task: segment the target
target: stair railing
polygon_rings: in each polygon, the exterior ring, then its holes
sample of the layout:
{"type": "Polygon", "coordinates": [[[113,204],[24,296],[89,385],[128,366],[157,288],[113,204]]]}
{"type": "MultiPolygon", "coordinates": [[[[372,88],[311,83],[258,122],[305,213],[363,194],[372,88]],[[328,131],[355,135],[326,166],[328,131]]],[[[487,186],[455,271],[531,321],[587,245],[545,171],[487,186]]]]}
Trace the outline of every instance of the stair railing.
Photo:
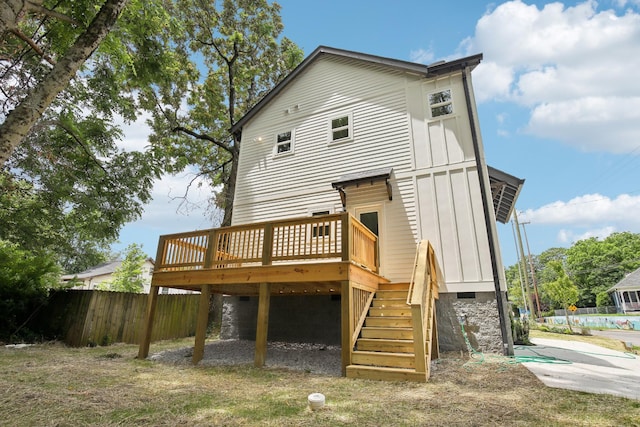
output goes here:
{"type": "Polygon", "coordinates": [[[438,297],[438,289],[443,280],[437,262],[433,248],[428,240],[422,240],[417,247],[414,268],[406,303],[411,306],[415,361],[415,368],[416,372],[424,373],[428,380],[429,374],[429,363],[433,355],[431,351],[434,345],[437,350],[437,339],[435,315],[435,301],[438,297]]]}

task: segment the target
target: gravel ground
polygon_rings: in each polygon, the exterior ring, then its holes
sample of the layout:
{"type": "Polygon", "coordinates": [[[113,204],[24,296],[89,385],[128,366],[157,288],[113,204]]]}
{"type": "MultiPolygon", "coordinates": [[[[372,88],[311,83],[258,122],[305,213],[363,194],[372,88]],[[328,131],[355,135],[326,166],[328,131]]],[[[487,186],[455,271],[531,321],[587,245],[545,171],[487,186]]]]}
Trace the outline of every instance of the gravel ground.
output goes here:
{"type": "MultiPolygon", "coordinates": [[[[266,360],[265,365],[272,368],[282,368],[332,376],[341,376],[341,351],[339,346],[332,346],[316,344],[269,342],[267,348],[266,360]]],[[[206,344],[203,359],[198,366],[221,366],[254,364],[255,342],[243,340],[218,340],[206,344]]],[[[175,350],[169,350],[150,355],[149,359],[163,363],[176,364],[190,364],[193,351],[193,347],[186,347],[175,350]]]]}

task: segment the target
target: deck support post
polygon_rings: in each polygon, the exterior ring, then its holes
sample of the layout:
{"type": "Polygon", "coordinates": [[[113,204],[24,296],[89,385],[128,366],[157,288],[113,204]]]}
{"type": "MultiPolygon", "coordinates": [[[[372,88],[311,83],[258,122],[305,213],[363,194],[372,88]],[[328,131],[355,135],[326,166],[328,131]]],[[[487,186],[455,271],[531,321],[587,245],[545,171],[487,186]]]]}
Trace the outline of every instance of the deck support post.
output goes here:
{"type": "Polygon", "coordinates": [[[209,305],[211,290],[210,285],[201,285],[201,293],[199,302],[194,349],[192,358],[192,362],[194,365],[198,363],[202,360],[204,353],[204,349],[206,334],[208,323],[209,305]]]}
{"type": "Polygon", "coordinates": [[[265,365],[267,346],[267,338],[269,314],[271,290],[271,287],[270,283],[260,283],[259,292],[259,298],[256,333],[254,366],[261,367],[265,365]]]}
{"type": "Polygon", "coordinates": [[[351,363],[351,354],[353,345],[351,339],[353,328],[352,326],[353,318],[351,311],[351,290],[350,281],[341,281],[341,344],[342,376],[346,376],[346,369],[351,363]]]}
{"type": "Polygon", "coordinates": [[[140,344],[137,359],[144,359],[148,356],[153,326],[153,321],[155,313],[159,291],[159,287],[155,286],[151,286],[148,298],[147,307],[147,313],[143,333],[140,344]]]}

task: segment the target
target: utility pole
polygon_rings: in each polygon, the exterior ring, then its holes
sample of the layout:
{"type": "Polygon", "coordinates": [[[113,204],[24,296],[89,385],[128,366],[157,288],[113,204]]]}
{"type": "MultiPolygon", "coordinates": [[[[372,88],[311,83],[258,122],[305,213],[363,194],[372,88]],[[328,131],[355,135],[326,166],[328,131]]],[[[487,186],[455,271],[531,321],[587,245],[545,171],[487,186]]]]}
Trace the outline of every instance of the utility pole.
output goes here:
{"type": "Polygon", "coordinates": [[[528,239],[526,231],[525,224],[529,224],[529,222],[522,222],[522,226],[524,233],[528,256],[531,273],[534,290],[534,294],[536,302],[537,314],[536,312],[538,318],[541,318],[541,308],[540,304],[536,278],[535,273],[534,267],[532,261],[531,253],[529,247],[528,239]]]}
{"type": "Polygon", "coordinates": [[[517,209],[514,209],[513,213],[519,249],[520,261],[522,269],[524,272],[524,279],[525,287],[527,291],[527,301],[528,299],[530,309],[533,310],[533,304],[531,298],[529,285],[526,265],[523,245],[520,231],[520,227],[517,216],[517,209]]]}
{"type": "MultiPolygon", "coordinates": [[[[518,260],[518,268],[519,282],[520,282],[523,301],[525,312],[529,312],[528,301],[527,295],[525,289],[523,282],[523,274],[519,257],[518,260]]],[[[517,253],[519,253],[518,246],[516,238],[515,225],[513,219],[511,222],[512,226],[512,230],[517,253]]]]}

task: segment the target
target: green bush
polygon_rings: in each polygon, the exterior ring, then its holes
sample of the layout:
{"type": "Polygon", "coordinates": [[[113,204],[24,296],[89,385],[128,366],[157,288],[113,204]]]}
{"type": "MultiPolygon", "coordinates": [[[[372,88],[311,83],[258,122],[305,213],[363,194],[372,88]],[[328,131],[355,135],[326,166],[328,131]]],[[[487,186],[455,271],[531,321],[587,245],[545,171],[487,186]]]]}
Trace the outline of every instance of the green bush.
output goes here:
{"type": "Polygon", "coordinates": [[[32,341],[38,336],[38,331],[28,327],[28,322],[38,309],[46,303],[49,289],[58,285],[60,274],[60,269],[51,254],[43,253],[39,254],[21,249],[18,245],[4,240],[0,240],[0,341],[8,342],[32,341]]]}
{"type": "Polygon", "coordinates": [[[527,319],[522,319],[518,317],[511,315],[511,323],[512,331],[513,343],[517,345],[530,345],[531,343],[529,339],[529,323],[527,319]]]}

